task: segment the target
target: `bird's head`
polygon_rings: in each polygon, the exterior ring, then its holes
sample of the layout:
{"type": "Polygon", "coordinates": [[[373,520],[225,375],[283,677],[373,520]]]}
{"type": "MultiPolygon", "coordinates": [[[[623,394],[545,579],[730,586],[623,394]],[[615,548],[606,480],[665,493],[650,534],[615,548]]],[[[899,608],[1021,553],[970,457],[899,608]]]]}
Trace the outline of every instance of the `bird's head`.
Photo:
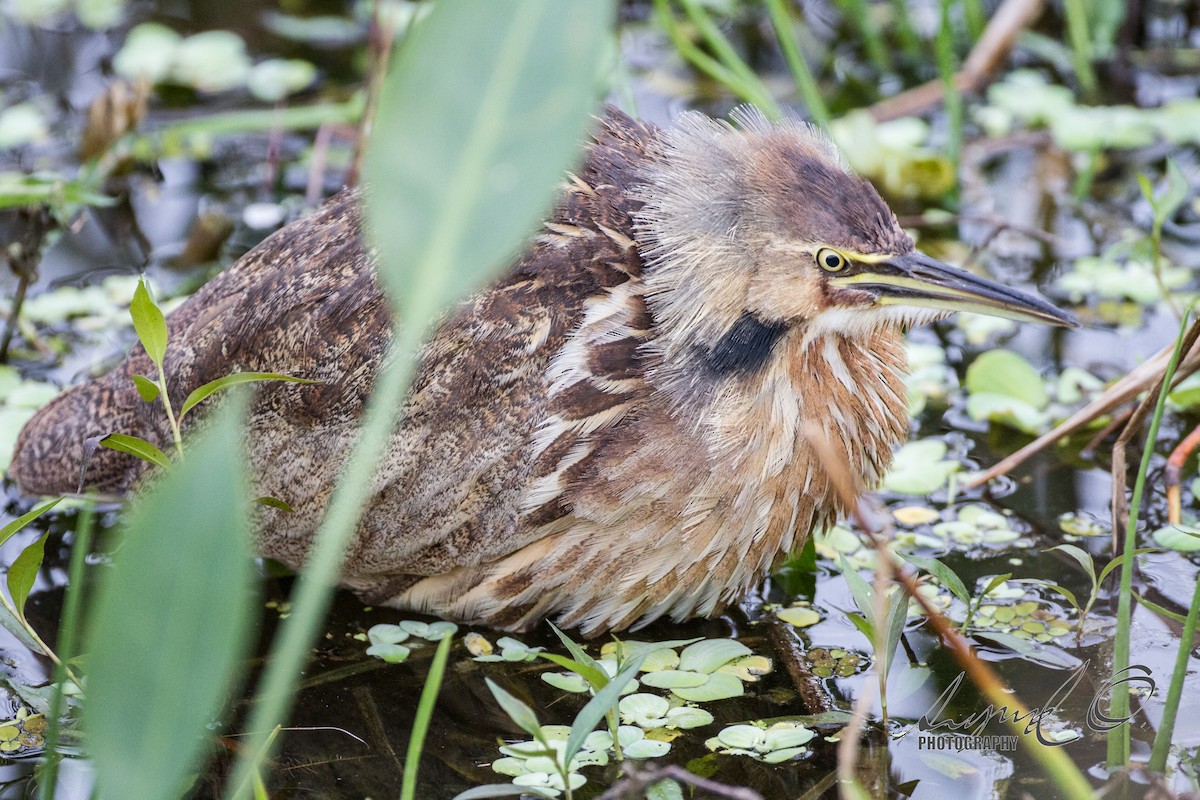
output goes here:
{"type": "Polygon", "coordinates": [[[1076,326],[1074,318],[1042,299],[948,265],[919,252],[870,183],[849,171],[834,145],[817,130],[799,121],[773,125],[755,111],[742,109],[732,115],[737,127],[696,113],[685,114],[663,136],[661,154],[647,170],[640,196],[644,205],[637,218],[639,243],[646,258],[647,300],[656,319],[663,356],[668,360],[703,357],[713,370],[747,370],[762,362],[784,333],[802,328],[808,342],[827,334],[868,337],[884,329],[925,322],[962,310],[1066,326],[1076,326]]]}

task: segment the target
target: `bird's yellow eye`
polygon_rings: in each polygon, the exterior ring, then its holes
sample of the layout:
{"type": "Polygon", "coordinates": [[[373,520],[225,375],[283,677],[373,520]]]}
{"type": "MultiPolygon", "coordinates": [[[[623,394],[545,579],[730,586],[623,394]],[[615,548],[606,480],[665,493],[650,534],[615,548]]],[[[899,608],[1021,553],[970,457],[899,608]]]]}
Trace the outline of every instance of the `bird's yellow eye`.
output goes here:
{"type": "Polygon", "coordinates": [[[823,269],[829,272],[838,272],[845,268],[847,263],[845,257],[836,251],[829,248],[822,248],[816,252],[816,261],[823,269]]]}

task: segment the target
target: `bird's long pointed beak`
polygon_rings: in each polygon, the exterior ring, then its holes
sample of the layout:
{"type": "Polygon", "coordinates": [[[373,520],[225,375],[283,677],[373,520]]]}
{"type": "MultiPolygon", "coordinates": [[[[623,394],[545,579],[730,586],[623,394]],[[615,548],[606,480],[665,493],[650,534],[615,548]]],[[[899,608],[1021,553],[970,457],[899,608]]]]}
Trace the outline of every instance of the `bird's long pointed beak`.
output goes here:
{"type": "Polygon", "coordinates": [[[918,251],[903,255],[886,257],[852,274],[829,277],[829,284],[873,292],[879,305],[908,305],[955,311],[967,311],[1009,318],[1020,321],[1033,321],[1068,327],[1079,327],[1075,317],[1036,295],[1014,289],[936,260],[918,251]]]}

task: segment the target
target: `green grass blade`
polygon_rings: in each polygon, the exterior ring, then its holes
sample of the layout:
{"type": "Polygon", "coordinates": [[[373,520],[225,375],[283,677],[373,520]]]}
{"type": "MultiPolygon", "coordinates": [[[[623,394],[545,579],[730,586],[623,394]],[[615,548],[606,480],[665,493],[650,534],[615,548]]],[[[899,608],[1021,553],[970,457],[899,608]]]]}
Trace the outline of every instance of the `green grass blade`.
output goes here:
{"type": "Polygon", "coordinates": [[[782,0],[765,0],[768,13],[782,53],[793,77],[794,82],[814,122],[827,131],[830,120],[830,114],[819,87],[803,55],[796,44],[792,21],[782,0]]]}
{"type": "Polygon", "coordinates": [[[207,383],[192,391],[185,400],[179,412],[180,422],[190,410],[213,394],[234,386],[252,382],[273,381],[279,381],[303,384],[315,384],[321,382],[276,373],[264,372],[241,372],[227,375],[207,383]]]}
{"type": "MultiPolygon", "coordinates": [[[[1191,309],[1183,315],[1173,352],[1167,367],[1146,438],[1128,511],[1128,520],[1122,549],[1117,619],[1112,666],[1114,679],[1124,674],[1129,667],[1130,649],[1130,631],[1132,608],[1132,572],[1141,505],[1148,471],[1167,398],[1180,358],[1191,309]]],[[[1111,769],[1125,767],[1130,757],[1130,736],[1129,725],[1120,725],[1107,733],[1107,766],[1111,769]]],[[[1130,715],[1130,698],[1122,683],[1114,687],[1110,700],[1108,716],[1117,719],[1127,719],[1130,715]]]]}
{"type": "Polygon", "coordinates": [[[61,502],[63,498],[60,497],[35,508],[29,512],[5,525],[0,531],[0,545],[6,542],[16,533],[61,502]]]}
{"type": "Polygon", "coordinates": [[[401,800],[415,800],[417,772],[421,755],[436,701],[443,679],[450,650],[453,643],[453,637],[446,637],[440,641],[431,664],[421,693],[405,758],[401,800]]]}
{"type": "Polygon", "coordinates": [[[100,445],[109,449],[129,454],[168,470],[172,464],[168,456],[154,444],[138,437],[116,433],[112,433],[98,440],[100,445]]]}
{"type": "Polygon", "coordinates": [[[172,470],[144,496],[123,527],[123,542],[97,589],[85,637],[89,647],[87,696],[84,723],[100,796],[125,800],[156,800],[179,795],[191,775],[200,769],[207,725],[220,716],[247,647],[255,605],[253,563],[249,556],[249,506],[241,460],[243,401],[228,403],[205,436],[192,445],[187,462],[172,470]]]}
{"type": "Polygon", "coordinates": [[[39,800],[51,800],[55,797],[59,762],[63,756],[56,751],[62,736],[62,718],[64,706],[64,691],[67,679],[66,665],[75,657],[81,632],[81,615],[83,604],[85,563],[90,552],[93,532],[94,503],[88,502],[79,513],[68,571],[68,580],[59,635],[55,648],[60,660],[55,666],[54,679],[54,691],[47,716],[48,726],[45,738],[46,746],[46,758],[38,772],[37,784],[39,800]]]}

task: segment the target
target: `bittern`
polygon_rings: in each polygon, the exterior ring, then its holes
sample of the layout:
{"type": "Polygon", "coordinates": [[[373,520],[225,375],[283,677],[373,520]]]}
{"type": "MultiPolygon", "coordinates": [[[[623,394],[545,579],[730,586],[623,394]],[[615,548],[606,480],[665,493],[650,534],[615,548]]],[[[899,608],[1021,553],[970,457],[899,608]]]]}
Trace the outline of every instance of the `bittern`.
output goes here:
{"type": "MultiPolygon", "coordinates": [[[[876,484],[908,430],[903,329],[962,309],[1065,326],[1074,319],[1043,300],[922,255],[869,182],[851,173],[830,141],[805,123],[772,124],[754,111],[735,112],[734,125],[687,112],[665,131],[609,109],[549,220],[502,277],[445,313],[425,346],[340,579],[368,601],[516,631],[549,616],[588,635],[658,619],[713,615],[741,597],[788,552],[845,510],[805,429],[816,426],[864,486],[876,484]]],[[[259,387],[249,413],[246,442],[257,493],[284,499],[294,513],[264,507],[256,512],[258,550],[296,569],[301,566],[347,453],[394,326],[361,235],[360,196],[344,191],[311,216],[279,230],[174,311],[165,373],[176,397],[231,371],[270,371],[317,379],[316,385],[272,384],[259,387]]],[[[75,491],[88,437],[123,431],[165,445],[172,441],[163,412],[140,399],[130,376],[154,372],[146,353],[137,347],[115,371],[63,393],[28,423],[19,438],[11,473],[25,493],[43,494],[75,491]]],[[[125,492],[138,484],[148,466],[125,454],[99,449],[86,468],[85,483],[102,491],[125,492]]]]}

